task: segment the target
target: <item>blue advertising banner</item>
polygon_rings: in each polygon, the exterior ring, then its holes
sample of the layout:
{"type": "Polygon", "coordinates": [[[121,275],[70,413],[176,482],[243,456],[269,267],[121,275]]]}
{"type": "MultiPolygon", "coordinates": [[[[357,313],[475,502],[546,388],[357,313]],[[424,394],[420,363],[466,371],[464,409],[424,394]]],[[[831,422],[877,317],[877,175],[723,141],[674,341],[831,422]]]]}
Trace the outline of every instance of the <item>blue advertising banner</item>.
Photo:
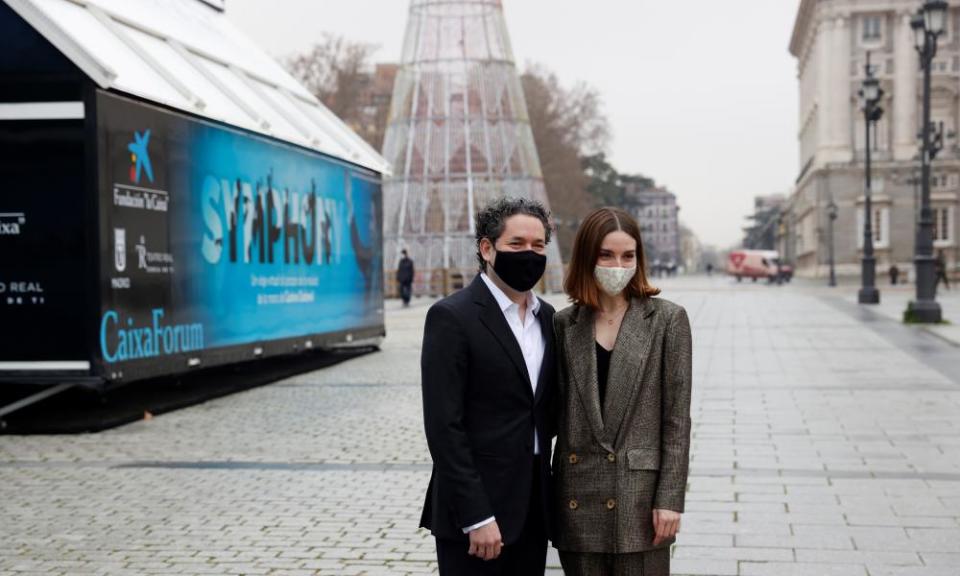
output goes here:
{"type": "Polygon", "coordinates": [[[98,96],[100,135],[106,164],[101,186],[101,246],[106,252],[101,259],[104,299],[99,335],[102,360],[112,370],[119,363],[220,349],[316,335],[350,333],[383,326],[381,183],[378,174],[296,147],[102,93],[98,96]]]}

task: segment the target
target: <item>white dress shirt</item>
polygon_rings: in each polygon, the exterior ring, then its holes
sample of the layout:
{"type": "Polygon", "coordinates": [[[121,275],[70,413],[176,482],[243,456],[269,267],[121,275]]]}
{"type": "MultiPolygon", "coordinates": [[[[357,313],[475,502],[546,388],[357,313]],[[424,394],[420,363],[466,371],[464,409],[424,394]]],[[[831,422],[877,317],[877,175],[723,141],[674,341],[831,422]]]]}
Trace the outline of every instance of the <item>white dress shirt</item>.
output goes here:
{"type": "MultiPolygon", "coordinates": [[[[545,344],[538,315],[540,307],[540,301],[532,292],[528,292],[528,300],[524,317],[521,321],[519,310],[519,306],[510,299],[485,273],[481,273],[482,279],[495,298],[515,338],[521,349],[534,395],[537,389],[539,376],[545,352],[545,344]]],[[[492,517],[477,524],[464,528],[464,533],[468,533],[493,522],[496,518],[492,517]]],[[[539,454],[540,450],[536,429],[534,429],[534,454],[539,454]]]]}

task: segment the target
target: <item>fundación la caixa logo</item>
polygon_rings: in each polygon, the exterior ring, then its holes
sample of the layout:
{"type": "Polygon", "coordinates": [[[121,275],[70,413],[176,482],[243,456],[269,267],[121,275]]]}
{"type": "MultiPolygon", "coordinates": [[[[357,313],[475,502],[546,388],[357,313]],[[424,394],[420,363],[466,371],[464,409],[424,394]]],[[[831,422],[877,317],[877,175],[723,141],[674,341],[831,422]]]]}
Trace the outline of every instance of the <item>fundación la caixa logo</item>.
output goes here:
{"type": "Polygon", "coordinates": [[[117,164],[118,169],[125,166],[128,168],[125,173],[129,180],[124,182],[113,182],[113,205],[119,208],[167,213],[169,205],[169,192],[155,187],[155,175],[151,159],[150,148],[152,131],[148,128],[141,131],[133,131],[132,138],[123,150],[125,160],[117,164]]]}
{"type": "Polygon", "coordinates": [[[150,128],[142,132],[134,132],[134,141],[128,144],[128,149],[131,154],[131,164],[129,172],[131,182],[139,185],[141,178],[141,174],[145,173],[150,183],[154,182],[153,172],[148,149],[151,133],[150,128]]]}

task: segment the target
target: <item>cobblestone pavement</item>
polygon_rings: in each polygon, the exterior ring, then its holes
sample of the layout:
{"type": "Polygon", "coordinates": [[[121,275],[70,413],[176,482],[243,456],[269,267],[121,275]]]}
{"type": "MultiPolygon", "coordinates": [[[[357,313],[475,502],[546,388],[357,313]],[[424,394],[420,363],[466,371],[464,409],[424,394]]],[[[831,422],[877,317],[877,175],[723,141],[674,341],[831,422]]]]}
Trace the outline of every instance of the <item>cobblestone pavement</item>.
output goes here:
{"type": "MultiPolygon", "coordinates": [[[[103,433],[74,436],[0,437],[0,576],[99,574],[417,574],[435,572],[432,538],[416,528],[430,464],[421,427],[418,370],[420,331],[428,302],[417,299],[409,310],[388,303],[388,337],[381,352],[329,368],[103,433]]],[[[694,441],[687,511],[673,561],[675,575],[729,575],[958,576],[960,563],[960,349],[938,338],[885,320],[868,319],[843,295],[805,287],[737,286],[722,278],[663,280],[664,296],[689,308],[695,339],[694,441]]],[[[550,555],[551,573],[560,574],[555,555],[550,555]]]]}

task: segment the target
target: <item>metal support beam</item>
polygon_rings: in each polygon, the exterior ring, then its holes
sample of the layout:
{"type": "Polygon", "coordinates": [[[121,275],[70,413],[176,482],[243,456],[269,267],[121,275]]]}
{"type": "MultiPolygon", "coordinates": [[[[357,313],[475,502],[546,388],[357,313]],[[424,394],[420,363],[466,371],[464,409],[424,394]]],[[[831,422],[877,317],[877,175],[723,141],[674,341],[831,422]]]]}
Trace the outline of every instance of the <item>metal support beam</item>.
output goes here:
{"type": "Polygon", "coordinates": [[[50,387],[39,392],[0,408],[0,429],[7,427],[3,422],[3,418],[8,415],[37,403],[67,390],[78,385],[74,383],[65,383],[50,387]]]}

